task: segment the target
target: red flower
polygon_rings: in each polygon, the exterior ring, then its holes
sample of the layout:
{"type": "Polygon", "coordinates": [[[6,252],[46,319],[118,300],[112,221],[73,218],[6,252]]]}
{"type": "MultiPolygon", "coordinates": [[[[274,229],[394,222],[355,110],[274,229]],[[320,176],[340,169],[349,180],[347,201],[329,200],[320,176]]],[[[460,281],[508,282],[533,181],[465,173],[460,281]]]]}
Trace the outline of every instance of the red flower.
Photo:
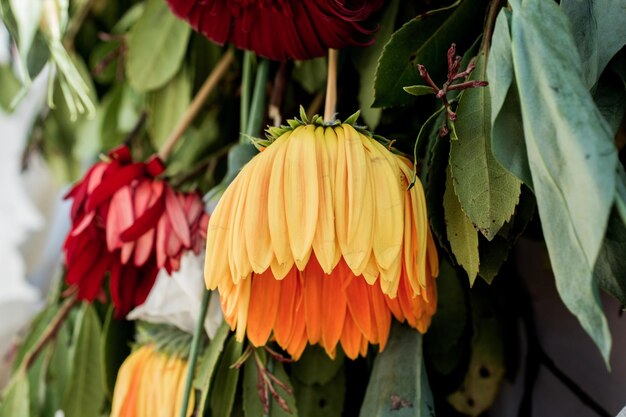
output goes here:
{"type": "Polygon", "coordinates": [[[111,297],[118,316],[123,316],[132,308],[144,302],[161,268],[165,268],[169,273],[178,270],[183,251],[192,250],[198,254],[202,246],[208,220],[201,197],[196,193],[182,193],[174,191],[166,182],[156,177],[164,171],[163,163],[155,156],[146,163],[133,162],[130,151],[127,146],[120,146],[109,153],[109,161],[96,163],[65,197],[74,199],[71,211],[72,227],[64,245],[67,269],[66,283],[78,286],[78,297],[90,301],[96,297],[108,271],[111,297]]]}
{"type": "Polygon", "coordinates": [[[301,60],[324,55],[328,48],[338,49],[352,45],[367,45],[375,28],[365,26],[364,21],[383,4],[381,0],[212,0],[167,0],[173,12],[211,40],[221,45],[230,41],[238,48],[252,50],[261,56],[276,60],[296,59],[301,60]]]}

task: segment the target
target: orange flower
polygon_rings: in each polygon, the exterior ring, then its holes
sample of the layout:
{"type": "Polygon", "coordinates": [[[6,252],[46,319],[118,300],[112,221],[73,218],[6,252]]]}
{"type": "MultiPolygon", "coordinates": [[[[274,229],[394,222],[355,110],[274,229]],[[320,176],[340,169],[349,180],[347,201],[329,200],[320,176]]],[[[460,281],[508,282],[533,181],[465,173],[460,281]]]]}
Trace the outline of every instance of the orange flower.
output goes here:
{"type": "Polygon", "coordinates": [[[383,350],[389,334],[392,316],[425,333],[436,308],[436,290],[433,279],[438,273],[438,258],[428,225],[424,195],[420,182],[408,191],[408,186],[414,175],[410,161],[395,154],[364,131],[355,129],[350,122],[327,126],[316,116],[310,124],[303,115],[303,121],[290,121],[290,127],[270,130],[270,145],[248,163],[225,192],[209,221],[205,273],[207,288],[218,288],[226,320],[241,341],[245,335],[255,347],[265,344],[272,336],[278,344],[296,359],[301,355],[307,343],[321,345],[332,357],[339,342],[350,359],[366,353],[368,343],[378,344],[383,350]]]}
{"type": "MultiPolygon", "coordinates": [[[[114,390],[111,417],[143,417],[166,416],[178,416],[182,406],[184,390],[188,366],[188,362],[175,355],[170,355],[156,350],[153,344],[148,344],[140,347],[127,358],[120,368],[114,390]]],[[[193,390],[186,416],[191,416],[193,412],[194,395],[193,390]]]]}

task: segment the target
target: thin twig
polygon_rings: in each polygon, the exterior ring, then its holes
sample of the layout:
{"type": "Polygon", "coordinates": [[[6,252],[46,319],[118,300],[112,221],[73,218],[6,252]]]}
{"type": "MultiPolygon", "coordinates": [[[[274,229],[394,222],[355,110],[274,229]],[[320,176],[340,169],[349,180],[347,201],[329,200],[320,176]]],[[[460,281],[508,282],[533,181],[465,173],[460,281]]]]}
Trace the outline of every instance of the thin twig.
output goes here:
{"type": "Polygon", "coordinates": [[[324,122],[333,122],[335,117],[337,100],[337,81],[338,61],[339,51],[330,47],[328,55],[328,73],[325,105],[324,118],[324,122]]]}
{"type": "Polygon", "coordinates": [[[22,362],[21,367],[26,372],[32,365],[49,342],[54,339],[72,308],[77,305],[79,301],[75,293],[68,298],[64,302],[55,316],[31,350],[26,354],[22,362]]]}
{"type": "Polygon", "coordinates": [[[211,92],[217,86],[219,81],[224,75],[234,59],[234,53],[230,49],[221,59],[202,86],[190,105],[185,112],[175,128],[165,142],[159,152],[159,157],[164,161],[166,160],[182,136],[184,132],[192,122],[211,92]]]}

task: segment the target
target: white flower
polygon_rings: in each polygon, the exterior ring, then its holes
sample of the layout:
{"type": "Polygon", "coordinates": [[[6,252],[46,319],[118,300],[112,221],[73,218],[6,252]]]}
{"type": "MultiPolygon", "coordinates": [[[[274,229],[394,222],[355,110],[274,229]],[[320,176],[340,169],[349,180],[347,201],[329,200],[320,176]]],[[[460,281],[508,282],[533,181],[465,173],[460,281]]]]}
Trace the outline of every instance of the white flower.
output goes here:
{"type": "MultiPolygon", "coordinates": [[[[144,320],[152,323],[171,324],[188,333],[193,333],[197,322],[203,293],[205,289],[203,274],[204,262],[204,255],[196,255],[191,252],[187,252],[182,256],[180,269],[169,276],[164,269],[160,272],[153,287],[144,304],[137,307],[128,314],[127,318],[131,320],[144,320]]],[[[223,321],[218,295],[215,291],[211,297],[208,312],[204,325],[207,335],[212,338],[223,321]]]]}

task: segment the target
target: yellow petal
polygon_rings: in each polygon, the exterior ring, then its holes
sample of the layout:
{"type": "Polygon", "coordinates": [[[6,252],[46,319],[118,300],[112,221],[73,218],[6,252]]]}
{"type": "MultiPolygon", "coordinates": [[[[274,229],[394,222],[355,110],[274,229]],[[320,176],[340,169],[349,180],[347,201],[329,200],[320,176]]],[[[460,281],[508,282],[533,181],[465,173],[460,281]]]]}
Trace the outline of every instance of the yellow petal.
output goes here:
{"type": "Polygon", "coordinates": [[[319,192],[319,206],[318,223],[312,245],[315,254],[323,271],[327,274],[330,274],[336,265],[336,245],[333,189],[336,167],[330,164],[334,162],[336,165],[337,140],[336,135],[332,128],[317,127],[315,131],[316,141],[316,148],[318,168],[319,192]]]}
{"type": "Polygon", "coordinates": [[[242,280],[237,289],[238,295],[237,306],[238,310],[237,314],[238,318],[236,333],[236,341],[243,342],[245,336],[248,316],[248,308],[249,304],[250,294],[251,277],[245,278],[247,279],[242,280]]]}
{"type": "Polygon", "coordinates": [[[337,238],[343,256],[346,262],[355,275],[360,275],[367,265],[371,251],[373,232],[373,205],[372,182],[369,168],[370,164],[369,160],[366,156],[362,141],[357,132],[350,126],[343,126],[335,129],[338,140],[337,166],[335,184],[335,218],[337,238]]]}
{"type": "Polygon", "coordinates": [[[314,124],[296,128],[292,135],[287,148],[284,166],[284,196],[285,212],[290,245],[294,260],[299,270],[303,270],[310,256],[318,218],[319,196],[316,150],[315,128],[314,124]]]}
{"type": "Polygon", "coordinates": [[[207,235],[205,270],[205,280],[207,288],[214,290],[222,280],[231,279],[228,251],[225,249],[224,244],[229,241],[229,236],[232,226],[235,209],[239,198],[240,188],[242,180],[242,176],[238,175],[224,193],[209,220],[207,235]]]}
{"type": "Polygon", "coordinates": [[[249,186],[257,160],[249,162],[242,170],[238,176],[242,177],[239,192],[239,197],[235,203],[231,230],[228,236],[228,254],[232,280],[236,284],[252,272],[252,267],[249,260],[246,245],[246,239],[244,229],[245,208],[248,203],[248,194],[249,186]]]}
{"type": "Polygon", "coordinates": [[[379,143],[372,139],[368,138],[364,141],[369,152],[373,175],[375,208],[373,250],[379,267],[383,269],[389,269],[391,265],[400,255],[404,234],[404,205],[401,188],[400,178],[402,174],[393,155],[379,143]]]}
{"type": "Polygon", "coordinates": [[[283,178],[284,174],[285,157],[289,142],[291,140],[292,132],[288,132],[275,141],[270,147],[276,147],[276,154],[272,166],[271,176],[269,181],[268,200],[269,229],[274,253],[277,264],[287,264],[292,257],[287,228],[284,200],[283,196],[285,191],[283,178]]]}

